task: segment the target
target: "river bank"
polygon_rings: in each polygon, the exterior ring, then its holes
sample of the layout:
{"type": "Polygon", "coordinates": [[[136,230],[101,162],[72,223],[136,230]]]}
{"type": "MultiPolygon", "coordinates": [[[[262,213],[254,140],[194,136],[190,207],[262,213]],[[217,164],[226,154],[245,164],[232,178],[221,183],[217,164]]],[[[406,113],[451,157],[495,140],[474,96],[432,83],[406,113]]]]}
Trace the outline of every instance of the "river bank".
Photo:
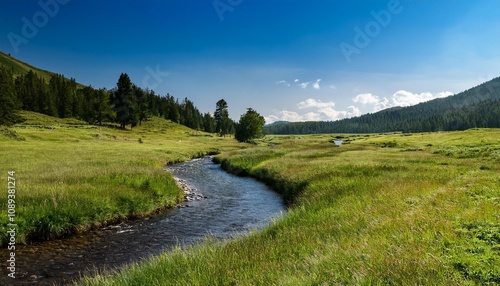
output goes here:
{"type": "MultiPolygon", "coordinates": [[[[224,239],[243,235],[268,223],[271,217],[275,217],[285,209],[279,197],[262,184],[248,178],[242,178],[230,175],[221,169],[219,165],[213,164],[210,158],[202,158],[178,164],[170,165],[166,168],[185,191],[185,202],[179,204],[177,208],[170,209],[154,216],[127,221],[64,239],[36,243],[19,247],[16,254],[19,258],[16,266],[18,278],[14,280],[6,276],[0,277],[0,285],[20,285],[32,283],[38,285],[67,285],[82,275],[92,276],[101,271],[112,269],[148,258],[178,247],[185,247],[204,240],[207,236],[218,239],[224,239]]],[[[4,257],[6,249],[1,249],[0,255],[4,257]]]]}

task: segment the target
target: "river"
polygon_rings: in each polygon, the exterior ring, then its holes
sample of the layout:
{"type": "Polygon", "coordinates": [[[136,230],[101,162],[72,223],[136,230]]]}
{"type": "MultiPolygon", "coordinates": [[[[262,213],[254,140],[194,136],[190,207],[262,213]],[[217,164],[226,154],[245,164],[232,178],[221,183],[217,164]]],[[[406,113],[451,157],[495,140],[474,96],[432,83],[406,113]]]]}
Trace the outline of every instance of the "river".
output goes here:
{"type": "Polygon", "coordinates": [[[153,217],[131,221],[63,239],[25,245],[17,245],[16,250],[16,279],[7,277],[6,262],[8,255],[7,249],[0,249],[1,269],[0,285],[63,285],[83,275],[91,275],[97,271],[115,268],[131,262],[138,261],[146,257],[158,254],[176,245],[185,245],[199,242],[208,235],[223,239],[239,236],[263,227],[270,223],[271,219],[279,216],[285,209],[284,203],[279,196],[262,183],[250,178],[239,177],[226,173],[219,165],[212,163],[210,156],[169,166],[166,169],[179,179],[184,181],[198,194],[195,200],[188,201],[175,208],[153,217]]]}

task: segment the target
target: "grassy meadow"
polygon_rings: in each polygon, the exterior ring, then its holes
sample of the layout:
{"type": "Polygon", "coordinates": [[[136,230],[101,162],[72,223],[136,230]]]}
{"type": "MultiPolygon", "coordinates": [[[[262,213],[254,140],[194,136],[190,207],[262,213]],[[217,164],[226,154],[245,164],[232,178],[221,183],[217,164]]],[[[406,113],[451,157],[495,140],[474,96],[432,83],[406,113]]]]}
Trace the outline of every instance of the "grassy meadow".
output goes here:
{"type": "Polygon", "coordinates": [[[225,241],[207,239],[204,243],[184,249],[178,249],[127,267],[111,275],[104,273],[100,276],[82,279],[82,285],[494,285],[500,282],[500,129],[482,129],[457,132],[412,134],[276,136],[266,136],[259,146],[221,153],[216,159],[229,171],[258,178],[282,194],[289,206],[289,213],[269,226],[246,237],[225,241]],[[335,148],[330,140],[342,137],[346,144],[335,148]]]}
{"type": "MultiPolygon", "coordinates": [[[[195,131],[163,119],[154,118],[131,130],[122,130],[115,128],[86,125],[82,122],[74,119],[59,119],[31,112],[23,112],[22,116],[28,119],[21,125],[0,129],[0,160],[5,186],[7,186],[7,171],[15,171],[16,187],[16,203],[17,243],[56,238],[132,217],[147,215],[164,208],[173,207],[183,199],[183,194],[169,173],[162,168],[168,163],[177,162],[204,155],[244,147],[231,139],[195,131]]],[[[7,191],[4,199],[0,200],[0,210],[4,215],[0,216],[0,226],[5,227],[7,223],[7,191]]],[[[7,233],[3,230],[0,234],[2,246],[7,242],[7,233]]]]}

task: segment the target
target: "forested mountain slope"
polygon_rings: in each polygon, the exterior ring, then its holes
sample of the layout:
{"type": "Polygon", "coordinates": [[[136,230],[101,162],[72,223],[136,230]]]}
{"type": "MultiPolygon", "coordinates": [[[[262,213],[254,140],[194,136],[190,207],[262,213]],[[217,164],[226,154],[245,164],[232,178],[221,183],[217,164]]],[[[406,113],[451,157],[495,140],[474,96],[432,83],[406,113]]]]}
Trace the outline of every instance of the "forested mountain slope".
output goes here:
{"type": "Polygon", "coordinates": [[[300,122],[267,126],[265,130],[267,134],[306,134],[329,133],[365,133],[398,131],[409,132],[442,131],[462,130],[472,128],[500,128],[500,77],[499,77],[453,96],[433,100],[408,107],[399,107],[383,110],[373,114],[368,114],[358,117],[331,122],[300,122]]]}

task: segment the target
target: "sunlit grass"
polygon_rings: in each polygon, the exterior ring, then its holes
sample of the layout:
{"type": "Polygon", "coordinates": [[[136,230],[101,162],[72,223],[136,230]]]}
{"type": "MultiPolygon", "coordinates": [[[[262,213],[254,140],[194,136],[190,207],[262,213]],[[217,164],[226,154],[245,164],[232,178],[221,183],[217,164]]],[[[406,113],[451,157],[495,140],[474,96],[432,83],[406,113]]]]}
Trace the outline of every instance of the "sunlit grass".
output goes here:
{"type": "MultiPolygon", "coordinates": [[[[170,174],[162,169],[168,163],[183,161],[191,158],[246,146],[230,139],[226,139],[195,131],[162,119],[154,118],[131,130],[120,130],[115,128],[73,124],[82,123],[71,119],[58,119],[30,112],[23,112],[23,116],[27,117],[27,121],[13,128],[0,130],[0,158],[6,186],[7,171],[16,171],[16,215],[15,220],[18,225],[17,243],[41,239],[51,239],[135,216],[143,216],[164,208],[172,207],[184,197],[170,174]]],[[[4,215],[7,211],[6,199],[1,199],[0,210],[4,215]]],[[[5,228],[8,217],[1,215],[0,222],[5,228]]],[[[3,245],[6,241],[6,232],[2,231],[0,236],[3,245]]]]}
{"type": "Polygon", "coordinates": [[[292,136],[272,136],[264,138],[258,147],[224,153],[216,157],[228,169],[239,173],[243,172],[266,182],[283,194],[290,207],[288,214],[265,229],[243,238],[222,242],[210,240],[183,250],[178,249],[142,263],[134,264],[109,278],[105,275],[84,279],[81,283],[90,285],[467,285],[500,283],[500,212],[500,194],[499,159],[496,152],[500,146],[500,130],[470,130],[463,132],[413,134],[341,135],[349,143],[337,148],[330,142],[336,135],[292,136]],[[462,152],[443,152],[439,150],[469,150],[462,152]]]}

